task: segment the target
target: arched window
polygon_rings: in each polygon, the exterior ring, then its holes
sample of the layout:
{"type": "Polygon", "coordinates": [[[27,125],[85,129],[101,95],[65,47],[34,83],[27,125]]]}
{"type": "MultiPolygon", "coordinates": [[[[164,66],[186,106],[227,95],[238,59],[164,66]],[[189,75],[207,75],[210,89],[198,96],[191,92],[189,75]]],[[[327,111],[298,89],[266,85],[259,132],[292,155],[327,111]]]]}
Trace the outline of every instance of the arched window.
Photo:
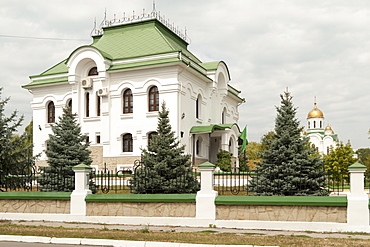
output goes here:
{"type": "Polygon", "coordinates": [[[226,108],[224,108],[222,112],[222,116],[221,119],[222,117],[221,122],[222,124],[226,124],[226,108]]]}
{"type": "Polygon", "coordinates": [[[199,94],[196,100],[196,110],[195,108],[196,113],[196,115],[195,113],[197,119],[200,119],[201,115],[201,105],[202,99],[200,94],[199,94]]]}
{"type": "Polygon", "coordinates": [[[159,109],[159,97],[158,88],[155,86],[154,86],[150,88],[148,97],[149,105],[149,111],[158,111],[159,109]]]}
{"type": "Polygon", "coordinates": [[[235,150],[234,151],[235,147],[234,149],[235,145],[233,144],[235,144],[232,138],[230,138],[229,141],[229,151],[232,155],[233,154],[235,150]]]}
{"type": "Polygon", "coordinates": [[[85,96],[85,117],[89,117],[90,100],[90,98],[89,93],[86,93],[85,96]]]}
{"type": "Polygon", "coordinates": [[[90,69],[88,73],[88,76],[93,76],[98,75],[98,72],[97,67],[94,67],[90,69]]]}
{"type": "Polygon", "coordinates": [[[123,113],[133,113],[133,97],[131,89],[128,89],[124,91],[123,96],[123,113]]]}
{"type": "Polygon", "coordinates": [[[133,150],[133,143],[132,134],[129,133],[122,136],[123,153],[124,152],[132,152],[133,150]]]}
{"type": "Polygon", "coordinates": [[[71,110],[72,108],[72,99],[70,99],[67,104],[67,105],[71,110]]]}
{"type": "Polygon", "coordinates": [[[47,116],[47,122],[50,123],[55,123],[55,106],[53,102],[54,101],[50,101],[47,106],[47,111],[48,109],[47,116]]]}
{"type": "Polygon", "coordinates": [[[159,135],[158,134],[158,133],[154,131],[152,133],[151,131],[148,135],[148,144],[147,144],[149,147],[153,138],[153,136],[159,135]]]}
{"type": "Polygon", "coordinates": [[[322,128],[322,121],[320,121],[320,128],[322,128]]]}
{"type": "Polygon", "coordinates": [[[202,138],[199,137],[196,141],[195,145],[196,155],[198,156],[202,155],[201,154],[202,138]]]}
{"type": "Polygon", "coordinates": [[[72,112],[72,99],[69,99],[67,102],[66,106],[67,110],[67,114],[71,114],[72,112]]]}
{"type": "Polygon", "coordinates": [[[315,128],[316,128],[316,121],[313,121],[314,126],[312,127],[315,128]]]}
{"type": "Polygon", "coordinates": [[[97,95],[96,98],[96,116],[100,116],[101,114],[101,97],[97,95]]]}
{"type": "Polygon", "coordinates": [[[310,122],[308,122],[308,128],[310,128],[310,122]]]}

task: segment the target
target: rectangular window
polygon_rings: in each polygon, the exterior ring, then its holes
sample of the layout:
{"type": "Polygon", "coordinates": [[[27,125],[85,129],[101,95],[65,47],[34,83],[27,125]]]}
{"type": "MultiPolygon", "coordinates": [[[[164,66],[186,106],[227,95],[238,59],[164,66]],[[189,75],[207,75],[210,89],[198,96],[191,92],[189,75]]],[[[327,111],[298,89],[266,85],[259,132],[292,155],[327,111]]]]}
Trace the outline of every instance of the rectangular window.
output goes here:
{"type": "Polygon", "coordinates": [[[101,143],[101,140],[100,135],[97,135],[96,138],[96,143],[99,144],[101,143]]]}
{"type": "Polygon", "coordinates": [[[123,152],[132,152],[133,150],[133,142],[132,135],[130,134],[126,134],[122,137],[123,147],[123,152]]]}

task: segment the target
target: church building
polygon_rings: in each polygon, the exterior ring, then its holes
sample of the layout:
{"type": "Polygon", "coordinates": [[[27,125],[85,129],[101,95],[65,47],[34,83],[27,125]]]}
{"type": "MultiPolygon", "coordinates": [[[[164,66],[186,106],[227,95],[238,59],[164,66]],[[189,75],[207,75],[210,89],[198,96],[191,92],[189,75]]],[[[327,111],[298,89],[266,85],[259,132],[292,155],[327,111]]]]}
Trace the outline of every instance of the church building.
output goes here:
{"type": "Polygon", "coordinates": [[[324,154],[328,154],[331,147],[335,148],[338,141],[337,133],[336,135],[329,124],[324,129],[324,115],[321,110],[317,108],[316,100],[315,100],[313,109],[308,113],[307,118],[307,131],[303,133],[309,138],[311,143],[318,149],[319,153],[324,154]]]}
{"type": "Polygon", "coordinates": [[[152,135],[156,134],[158,112],[163,101],[169,110],[170,123],[181,144],[185,145],[185,152],[192,155],[192,165],[196,166],[206,161],[216,163],[216,153],[222,149],[232,153],[235,166],[238,166],[238,138],[241,133],[237,124],[239,117],[238,106],[246,101],[240,96],[241,92],[230,85],[230,75],[228,67],[224,61],[203,62],[188,50],[187,36],[165,20],[155,10],[149,13],[109,20],[104,20],[102,26],[93,30],[91,44],[78,47],[64,60],[41,73],[30,77],[30,82],[22,87],[32,92],[34,154],[42,154],[36,165],[47,165],[45,152],[48,136],[52,132],[51,127],[63,113],[63,107],[70,106],[80,125],[83,133],[88,136],[94,168],[101,168],[105,162],[109,169],[131,168],[135,160],[140,159],[141,148],[146,148],[152,135]]]}

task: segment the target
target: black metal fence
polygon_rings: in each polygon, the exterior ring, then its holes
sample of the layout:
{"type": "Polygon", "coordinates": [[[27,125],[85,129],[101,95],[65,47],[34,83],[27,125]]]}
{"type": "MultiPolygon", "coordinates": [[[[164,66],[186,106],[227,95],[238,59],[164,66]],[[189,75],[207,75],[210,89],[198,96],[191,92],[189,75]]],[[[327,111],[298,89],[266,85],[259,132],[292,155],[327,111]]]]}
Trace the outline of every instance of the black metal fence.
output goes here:
{"type": "MultiPolygon", "coordinates": [[[[260,186],[260,177],[261,173],[258,168],[250,172],[242,172],[235,168],[229,172],[214,172],[214,188],[218,193],[220,195],[253,195],[258,190],[258,186],[260,186]]],[[[330,193],[339,194],[343,192],[349,191],[349,172],[332,171],[321,170],[325,180],[321,189],[329,191],[330,193]]],[[[303,177],[295,177],[291,185],[291,188],[286,195],[293,195],[300,191],[308,190],[309,186],[307,183],[307,179],[303,177]]],[[[278,192],[284,180],[283,174],[270,173],[268,177],[269,181],[276,180],[275,188],[278,192]]],[[[370,185],[370,176],[365,180],[365,184],[370,185]]],[[[265,178],[266,174],[264,174],[265,178]]]]}
{"type": "Polygon", "coordinates": [[[215,172],[214,175],[214,190],[218,191],[219,195],[231,195],[246,194],[248,191],[248,185],[249,181],[257,174],[254,172],[243,172],[239,171],[236,167],[232,171],[228,172],[215,172]]]}
{"type": "Polygon", "coordinates": [[[6,170],[0,170],[0,191],[3,192],[13,191],[24,192],[32,192],[43,191],[44,186],[41,185],[42,181],[48,180],[47,184],[58,184],[69,183],[69,181],[64,181],[71,178],[67,178],[63,173],[62,169],[58,169],[56,168],[54,173],[52,174],[45,175],[44,172],[43,167],[39,167],[32,165],[33,166],[17,167],[16,169],[6,170]]]}
{"type": "MultiPolygon", "coordinates": [[[[94,175],[91,179],[97,186],[98,192],[96,193],[101,193],[105,194],[109,193],[114,194],[127,194],[131,193],[130,182],[133,173],[133,169],[128,168],[117,170],[111,170],[107,169],[106,164],[104,164],[104,168],[101,170],[94,171],[94,175]]],[[[140,161],[135,161],[135,167],[140,161]]]]}
{"type": "MultiPolygon", "coordinates": [[[[165,181],[161,181],[156,178],[152,176],[153,172],[150,168],[145,167],[141,161],[136,160],[132,169],[128,168],[117,170],[111,170],[107,169],[106,164],[102,170],[95,171],[95,174],[91,180],[96,184],[98,189],[98,193],[123,194],[136,193],[155,194],[162,193],[161,189],[159,185],[165,181]],[[132,180],[133,176],[141,176],[140,183],[132,184],[132,180]],[[155,179],[159,186],[153,186],[155,179]],[[150,183],[152,186],[149,186],[150,183]]],[[[200,182],[200,174],[193,169],[192,168],[191,174],[185,174],[177,176],[171,180],[170,185],[172,188],[173,193],[184,193],[185,182],[187,178],[184,176],[192,176],[200,182]]]]}
{"type": "MultiPolygon", "coordinates": [[[[133,176],[138,169],[141,169],[142,175],[149,177],[151,170],[145,168],[140,161],[136,161],[132,169],[127,168],[119,170],[108,170],[106,166],[101,170],[95,171],[90,180],[97,185],[98,193],[104,193],[127,194],[132,193],[131,181],[133,176]]],[[[45,177],[43,170],[35,166],[29,166],[27,167],[14,169],[11,171],[0,170],[0,191],[42,191],[46,189],[40,183],[45,177]]],[[[236,169],[230,172],[214,172],[214,189],[218,191],[219,195],[252,195],[253,193],[250,187],[252,180],[259,180],[258,169],[250,172],[241,172],[236,169]]],[[[348,172],[332,171],[324,171],[325,177],[324,189],[328,190],[332,193],[338,194],[349,191],[349,176],[348,172]]],[[[64,178],[63,172],[57,172],[47,178],[51,184],[54,181],[59,184],[64,178]]],[[[176,181],[173,181],[174,187],[182,189],[183,185],[184,177],[179,176],[176,181]]],[[[365,187],[370,192],[370,171],[369,174],[365,174],[365,187]]],[[[192,176],[199,182],[201,178],[199,173],[195,169],[191,171],[192,176]]],[[[147,193],[161,193],[154,188],[145,192],[147,193]]],[[[302,179],[301,185],[296,186],[304,186],[304,179],[302,179]]],[[[146,181],[144,179],[143,186],[146,181]]],[[[301,181],[297,180],[298,184],[301,181]]]]}

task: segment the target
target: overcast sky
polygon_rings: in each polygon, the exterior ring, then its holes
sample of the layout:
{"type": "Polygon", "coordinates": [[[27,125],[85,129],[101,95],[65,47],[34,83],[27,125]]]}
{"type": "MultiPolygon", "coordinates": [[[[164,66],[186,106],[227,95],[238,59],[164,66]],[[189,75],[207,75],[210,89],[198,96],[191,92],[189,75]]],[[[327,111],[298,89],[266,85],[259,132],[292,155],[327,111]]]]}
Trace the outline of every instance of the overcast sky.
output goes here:
{"type": "MultiPolygon", "coordinates": [[[[316,95],[318,108],[324,112],[326,124],[330,124],[341,140],[345,142],[349,140],[354,148],[369,147],[368,132],[370,125],[370,0],[341,1],[309,0],[216,0],[156,0],[156,10],[158,11],[181,29],[186,29],[191,41],[188,49],[204,62],[223,60],[228,65],[231,75],[231,85],[242,91],[241,95],[247,102],[239,107],[241,128],[248,124],[248,140],[253,141],[260,141],[261,136],[274,128],[274,120],[276,116],[275,106],[280,104],[280,94],[288,87],[293,96],[293,103],[298,108],[297,117],[301,122],[302,126],[306,126],[306,118],[316,95]]],[[[90,33],[96,17],[98,24],[103,20],[105,8],[109,19],[115,14],[120,17],[125,13],[132,16],[132,11],[139,12],[152,10],[152,0],[111,0],[107,1],[87,0],[1,0],[0,7],[0,86],[4,88],[3,96],[11,96],[10,102],[7,106],[7,112],[16,109],[26,117],[24,125],[28,124],[32,116],[30,104],[32,95],[20,86],[29,83],[29,76],[38,74],[66,58],[77,47],[91,43],[90,33]],[[50,38],[57,38],[62,40],[33,39],[25,37],[50,38]],[[7,36],[21,36],[25,38],[16,38],[7,36]]]]}

